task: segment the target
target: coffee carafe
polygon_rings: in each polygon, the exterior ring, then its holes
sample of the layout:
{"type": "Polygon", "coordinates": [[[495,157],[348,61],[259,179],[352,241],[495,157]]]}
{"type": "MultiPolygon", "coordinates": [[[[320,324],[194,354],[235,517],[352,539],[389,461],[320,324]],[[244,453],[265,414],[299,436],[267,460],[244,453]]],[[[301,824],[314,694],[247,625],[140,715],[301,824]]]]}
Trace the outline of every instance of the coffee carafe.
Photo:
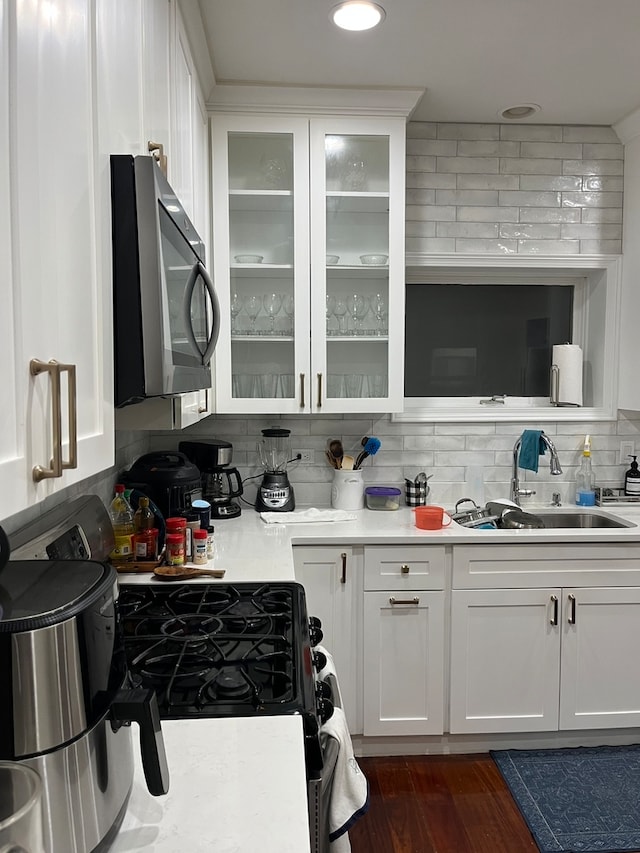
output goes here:
{"type": "Polygon", "coordinates": [[[208,442],[180,442],[179,449],[201,472],[202,497],[211,504],[211,519],[235,518],[241,514],[241,507],[234,499],[243,494],[243,486],[238,469],[230,466],[233,447],[231,443],[219,440],[215,440],[208,442]]]}
{"type": "Polygon", "coordinates": [[[264,469],[264,475],[256,499],[255,508],[258,512],[267,511],[277,511],[284,512],[294,510],[295,506],[294,492],[286,474],[287,464],[291,461],[290,430],[278,428],[269,428],[261,431],[263,436],[257,447],[261,465],[264,469]]]}

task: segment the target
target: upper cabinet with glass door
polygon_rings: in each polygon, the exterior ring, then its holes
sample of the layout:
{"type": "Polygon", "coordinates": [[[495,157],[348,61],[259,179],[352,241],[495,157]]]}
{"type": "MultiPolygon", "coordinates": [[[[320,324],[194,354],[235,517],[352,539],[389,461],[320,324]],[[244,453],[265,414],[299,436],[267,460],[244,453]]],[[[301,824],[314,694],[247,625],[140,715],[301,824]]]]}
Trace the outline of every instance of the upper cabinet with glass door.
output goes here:
{"type": "Polygon", "coordinates": [[[404,303],[404,121],[393,122],[370,119],[311,120],[312,358],[313,375],[324,378],[322,396],[324,412],[367,412],[402,410],[403,355],[399,348],[403,333],[404,303]]]}
{"type": "Polygon", "coordinates": [[[391,411],[402,407],[404,271],[404,120],[268,118],[241,116],[214,116],[213,123],[215,277],[221,300],[222,326],[216,354],[216,391],[218,412],[278,412],[285,413],[391,411]]]}

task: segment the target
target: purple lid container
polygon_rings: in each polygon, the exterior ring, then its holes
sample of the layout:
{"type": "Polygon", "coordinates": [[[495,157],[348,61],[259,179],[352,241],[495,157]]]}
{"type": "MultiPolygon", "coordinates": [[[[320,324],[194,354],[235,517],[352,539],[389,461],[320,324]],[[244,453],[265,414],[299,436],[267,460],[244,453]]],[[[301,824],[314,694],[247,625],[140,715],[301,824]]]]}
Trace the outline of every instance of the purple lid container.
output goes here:
{"type": "Polygon", "coordinates": [[[398,497],[401,493],[401,489],[393,487],[375,486],[370,486],[365,488],[365,494],[370,496],[385,497],[398,497]]]}

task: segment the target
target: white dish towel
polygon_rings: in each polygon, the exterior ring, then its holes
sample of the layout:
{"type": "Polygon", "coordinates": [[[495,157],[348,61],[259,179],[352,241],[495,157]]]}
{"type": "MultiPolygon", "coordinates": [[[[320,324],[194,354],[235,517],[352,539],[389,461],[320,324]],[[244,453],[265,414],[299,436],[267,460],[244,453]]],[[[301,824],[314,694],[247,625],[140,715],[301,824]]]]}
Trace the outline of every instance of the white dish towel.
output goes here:
{"type": "Polygon", "coordinates": [[[312,507],[303,511],[285,512],[261,512],[260,517],[266,523],[278,523],[282,524],[299,523],[307,523],[345,521],[357,520],[358,516],[354,513],[341,510],[322,510],[312,507]]]}
{"type": "Polygon", "coordinates": [[[320,730],[321,740],[331,737],[337,740],[339,747],[329,803],[329,836],[331,853],[350,853],[351,849],[347,831],[369,808],[369,792],[366,778],[360,769],[354,756],[351,739],[344,713],[341,708],[335,708],[333,714],[323,725],[320,730]]]}
{"type": "Polygon", "coordinates": [[[322,645],[319,644],[314,647],[314,651],[322,653],[326,658],[326,663],[324,667],[318,671],[318,678],[321,680],[325,680],[328,675],[332,675],[335,679],[332,684],[332,688],[337,691],[337,704],[342,708],[344,707],[339,684],[337,677],[337,673],[333,657],[322,645]]]}

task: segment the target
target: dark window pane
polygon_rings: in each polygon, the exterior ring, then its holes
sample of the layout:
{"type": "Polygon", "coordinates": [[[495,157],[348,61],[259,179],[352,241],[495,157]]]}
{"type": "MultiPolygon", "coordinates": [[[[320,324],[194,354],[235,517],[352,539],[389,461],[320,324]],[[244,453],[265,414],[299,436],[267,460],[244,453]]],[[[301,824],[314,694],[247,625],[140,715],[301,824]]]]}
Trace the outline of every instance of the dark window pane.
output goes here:
{"type": "Polygon", "coordinates": [[[488,396],[501,393],[510,396],[548,396],[552,345],[572,342],[573,286],[527,285],[407,284],[406,289],[405,355],[405,397],[488,396]]]}

